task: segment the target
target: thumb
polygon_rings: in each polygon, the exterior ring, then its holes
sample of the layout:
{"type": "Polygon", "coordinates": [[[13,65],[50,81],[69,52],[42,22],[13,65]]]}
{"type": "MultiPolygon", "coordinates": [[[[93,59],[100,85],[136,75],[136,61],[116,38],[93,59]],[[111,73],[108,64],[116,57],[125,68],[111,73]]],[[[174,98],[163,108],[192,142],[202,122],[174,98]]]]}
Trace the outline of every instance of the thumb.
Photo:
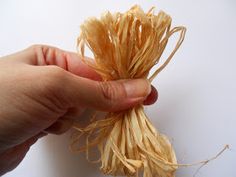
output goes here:
{"type": "Polygon", "coordinates": [[[66,87],[64,87],[64,96],[66,100],[75,106],[82,106],[89,107],[104,111],[117,111],[127,109],[143,102],[149,94],[151,92],[151,88],[150,84],[147,80],[143,79],[124,80],[112,81],[100,82],[102,81],[95,81],[88,79],[72,75],[71,74],[68,80],[67,79],[66,87]]]}

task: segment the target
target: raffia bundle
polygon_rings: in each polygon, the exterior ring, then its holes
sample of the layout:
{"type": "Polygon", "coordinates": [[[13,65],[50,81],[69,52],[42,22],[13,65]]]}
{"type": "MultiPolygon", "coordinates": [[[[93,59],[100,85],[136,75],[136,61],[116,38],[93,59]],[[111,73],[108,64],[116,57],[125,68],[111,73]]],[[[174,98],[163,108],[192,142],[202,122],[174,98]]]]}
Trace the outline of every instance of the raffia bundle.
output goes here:
{"type": "MultiPolygon", "coordinates": [[[[152,8],[146,14],[139,6],[135,6],[124,13],[118,13],[112,14],[108,12],[102,15],[101,19],[91,18],[81,25],[81,34],[78,39],[78,47],[80,55],[84,57],[85,44],[93,53],[95,59],[94,63],[86,61],[88,65],[95,69],[105,81],[123,79],[147,78],[151,82],[158,73],[167,65],[182,42],[184,38],[186,29],[182,26],[171,29],[171,17],[162,11],[155,15],[152,8]],[[181,33],[179,39],[174,49],[165,62],[148,78],[149,70],[158,63],[170,37],[177,32],[181,33]]],[[[142,104],[131,109],[120,112],[111,112],[106,115],[104,119],[98,120],[94,120],[86,127],[82,128],[77,125],[75,129],[79,132],[73,137],[72,148],[75,151],[82,151],[87,150],[93,146],[97,146],[101,154],[101,171],[105,174],[113,175],[138,176],[138,171],[143,171],[143,177],[150,177],[154,176],[163,177],[173,177],[178,166],[174,150],[166,136],[158,132],[151,123],[145,113],[142,104]],[[82,136],[86,136],[86,144],[82,147],[77,147],[82,136]]]]}

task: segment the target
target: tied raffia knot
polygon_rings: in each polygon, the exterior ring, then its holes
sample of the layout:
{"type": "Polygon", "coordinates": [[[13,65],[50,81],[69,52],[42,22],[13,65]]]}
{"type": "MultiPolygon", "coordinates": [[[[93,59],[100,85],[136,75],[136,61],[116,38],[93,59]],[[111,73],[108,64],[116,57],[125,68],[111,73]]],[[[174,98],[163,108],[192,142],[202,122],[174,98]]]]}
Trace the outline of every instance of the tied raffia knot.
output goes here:
{"type": "MultiPolygon", "coordinates": [[[[81,33],[78,39],[78,50],[80,55],[84,58],[85,45],[94,53],[95,62],[84,61],[100,74],[104,81],[123,79],[148,78],[150,83],[169,62],[181,44],[184,38],[186,30],[183,26],[171,28],[171,17],[162,11],[155,15],[152,7],[146,14],[139,6],[135,6],[124,13],[118,13],[112,14],[108,12],[102,15],[100,19],[90,18],[81,25],[81,33]],[[158,63],[170,37],[177,32],[181,33],[174,49],[162,65],[160,65],[152,75],[148,77],[151,68],[158,63]]],[[[97,146],[101,154],[99,161],[101,164],[101,170],[104,174],[132,176],[138,175],[138,171],[143,171],[143,177],[150,177],[154,176],[165,177],[173,177],[178,166],[175,153],[167,137],[157,131],[150,121],[145,113],[142,104],[132,109],[116,113],[108,113],[103,120],[94,120],[87,126],[82,128],[77,125],[74,127],[77,132],[73,138],[72,147],[73,151],[86,151],[93,146],[97,146]],[[82,147],[78,147],[79,140],[82,136],[86,136],[86,144],[82,147]]]]}

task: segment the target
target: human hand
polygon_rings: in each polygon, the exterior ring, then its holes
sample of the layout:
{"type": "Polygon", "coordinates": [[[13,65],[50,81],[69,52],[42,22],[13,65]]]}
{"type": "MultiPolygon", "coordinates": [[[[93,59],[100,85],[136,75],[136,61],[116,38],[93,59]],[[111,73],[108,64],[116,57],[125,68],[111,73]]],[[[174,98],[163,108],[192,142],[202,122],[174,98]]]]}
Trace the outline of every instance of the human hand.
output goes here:
{"type": "Polygon", "coordinates": [[[108,111],[117,111],[126,109],[142,102],[145,104],[151,104],[155,102],[157,98],[157,93],[153,86],[151,90],[149,82],[143,79],[101,82],[98,74],[81,61],[77,54],[63,51],[53,47],[36,45],[25,50],[9,56],[0,58],[0,160],[0,176],[16,167],[22,160],[32,144],[34,144],[40,137],[44,136],[48,133],[61,134],[68,130],[72,125],[74,120],[79,117],[83,110],[87,108],[93,108],[97,110],[108,111]]]}

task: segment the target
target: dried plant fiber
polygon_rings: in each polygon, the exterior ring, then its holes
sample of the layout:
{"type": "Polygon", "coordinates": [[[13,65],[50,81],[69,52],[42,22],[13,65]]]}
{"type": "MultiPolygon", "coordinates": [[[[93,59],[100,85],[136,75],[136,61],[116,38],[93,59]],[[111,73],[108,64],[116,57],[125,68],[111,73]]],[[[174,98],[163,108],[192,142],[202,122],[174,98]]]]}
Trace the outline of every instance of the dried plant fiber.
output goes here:
{"type": "MultiPolygon", "coordinates": [[[[84,58],[85,45],[93,52],[95,61],[94,63],[86,61],[88,65],[95,69],[101,76],[104,81],[124,79],[146,78],[151,82],[169,62],[181,44],[185,36],[186,28],[182,26],[171,28],[171,17],[161,10],[156,16],[152,7],[146,14],[140,7],[136,5],[126,12],[112,14],[109,12],[104,13],[100,19],[94,18],[90,18],[81,25],[81,33],[78,39],[78,46],[79,54],[84,58]],[[169,39],[174,33],[179,33],[179,38],[172,52],[162,65],[158,64],[169,39]],[[149,72],[154,65],[159,66],[150,77],[149,72]]],[[[104,119],[91,121],[89,125],[82,128],[78,125],[74,127],[77,132],[73,137],[72,148],[75,151],[87,151],[93,146],[98,147],[100,154],[101,171],[105,174],[110,175],[135,176],[142,171],[144,177],[174,177],[178,166],[174,150],[167,137],[157,131],[148,118],[144,111],[143,105],[139,105],[131,109],[120,112],[111,112],[106,115],[104,119]],[[83,147],[78,146],[82,136],[86,136],[86,143],[83,147]]]]}

